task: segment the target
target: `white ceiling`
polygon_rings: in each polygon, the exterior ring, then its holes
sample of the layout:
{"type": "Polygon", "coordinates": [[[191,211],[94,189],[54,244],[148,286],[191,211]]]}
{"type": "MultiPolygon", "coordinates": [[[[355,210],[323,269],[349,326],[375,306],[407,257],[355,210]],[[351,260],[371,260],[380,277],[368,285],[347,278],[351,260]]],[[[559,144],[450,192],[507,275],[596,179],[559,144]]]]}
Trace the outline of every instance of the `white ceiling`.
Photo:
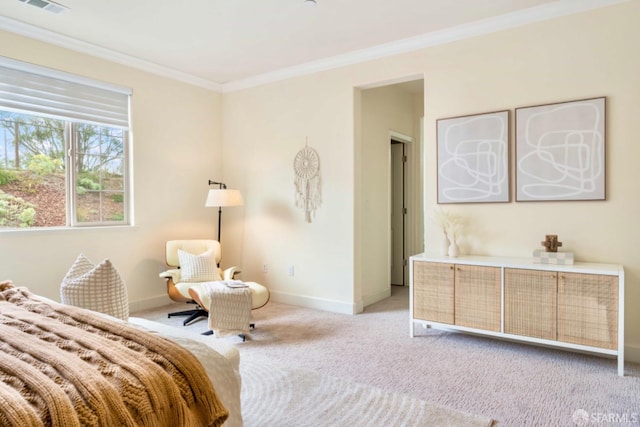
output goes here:
{"type": "Polygon", "coordinates": [[[13,0],[1,0],[0,5],[0,28],[139,67],[151,69],[205,86],[217,87],[250,84],[268,76],[274,77],[286,71],[302,73],[306,69],[334,66],[448,41],[616,3],[625,0],[318,0],[314,7],[300,0],[58,0],[70,9],[59,15],[13,0]]]}

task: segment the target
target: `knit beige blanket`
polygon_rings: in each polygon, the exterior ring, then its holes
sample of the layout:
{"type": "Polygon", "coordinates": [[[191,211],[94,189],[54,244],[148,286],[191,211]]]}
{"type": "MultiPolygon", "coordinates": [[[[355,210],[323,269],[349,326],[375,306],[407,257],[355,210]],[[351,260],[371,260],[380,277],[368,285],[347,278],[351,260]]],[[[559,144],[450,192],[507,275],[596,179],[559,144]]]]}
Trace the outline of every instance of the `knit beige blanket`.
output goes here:
{"type": "Polygon", "coordinates": [[[221,281],[207,282],[205,288],[210,302],[209,307],[208,323],[209,329],[213,331],[218,338],[236,334],[248,334],[250,330],[251,314],[251,306],[252,302],[250,289],[240,281],[233,281],[221,281]]]}
{"type": "Polygon", "coordinates": [[[200,362],[187,350],[162,337],[144,332],[132,326],[97,315],[87,310],[50,302],[31,293],[25,288],[18,288],[6,282],[0,285],[0,426],[220,426],[228,416],[200,362]]]}

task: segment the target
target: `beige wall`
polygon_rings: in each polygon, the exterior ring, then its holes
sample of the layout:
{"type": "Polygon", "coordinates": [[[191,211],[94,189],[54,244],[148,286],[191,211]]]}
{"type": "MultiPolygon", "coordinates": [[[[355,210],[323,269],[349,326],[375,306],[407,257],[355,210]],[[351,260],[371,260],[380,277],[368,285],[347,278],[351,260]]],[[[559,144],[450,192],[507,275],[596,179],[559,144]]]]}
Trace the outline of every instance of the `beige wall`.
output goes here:
{"type": "Polygon", "coordinates": [[[429,219],[436,204],[435,119],[597,96],[607,96],[607,202],[579,202],[480,204],[449,206],[468,220],[461,243],[463,253],[529,257],[545,234],[556,233],[579,260],[624,264],[626,273],[626,343],[632,357],[640,361],[640,313],[633,308],[640,303],[640,262],[635,245],[640,239],[640,229],[636,222],[640,208],[635,188],[640,172],[636,165],[640,150],[636,141],[639,130],[640,52],[631,41],[640,39],[640,29],[633,18],[640,16],[640,2],[632,2],[365,63],[286,80],[225,95],[223,128],[225,177],[247,192],[242,239],[232,243],[247,276],[269,284],[276,299],[339,310],[357,309],[356,282],[370,266],[359,261],[367,234],[378,230],[363,230],[362,215],[368,215],[365,195],[355,193],[365,166],[354,153],[364,149],[359,113],[363,99],[353,89],[408,76],[425,75],[425,135],[424,178],[426,251],[438,252],[441,235],[429,219]],[[303,145],[306,137],[322,158],[324,203],[312,225],[303,223],[302,213],[294,208],[292,159],[303,145]],[[286,265],[296,263],[296,276],[285,275],[286,265]],[[262,274],[261,263],[268,262],[270,273],[262,274]]]}
{"type": "Polygon", "coordinates": [[[221,179],[221,95],[199,88],[0,31],[0,55],[133,88],[132,109],[135,227],[119,228],[0,232],[0,276],[48,297],[59,299],[59,285],[62,278],[80,252],[96,262],[109,257],[125,281],[133,307],[168,303],[164,283],[157,275],[164,267],[164,242],[170,238],[215,237],[216,213],[214,209],[203,207],[206,196],[208,179],[221,179]]]}
{"type": "Polygon", "coordinates": [[[237,225],[239,240],[230,240],[227,244],[228,263],[241,265],[243,279],[261,281],[272,289],[272,297],[291,302],[300,302],[301,296],[308,305],[351,312],[354,305],[353,201],[354,197],[353,145],[353,87],[344,85],[341,76],[322,75],[311,79],[296,79],[281,85],[272,85],[225,95],[223,105],[224,114],[223,140],[228,142],[223,149],[225,178],[229,186],[240,189],[244,193],[245,205],[243,209],[226,209],[223,229],[237,225]],[[306,223],[303,211],[294,206],[294,181],[293,160],[298,151],[305,146],[308,136],[308,145],[319,153],[322,182],[322,204],[312,222],[306,223]],[[289,266],[294,266],[294,276],[288,276],[289,266]],[[262,264],[268,265],[268,273],[263,273],[262,264]]]}

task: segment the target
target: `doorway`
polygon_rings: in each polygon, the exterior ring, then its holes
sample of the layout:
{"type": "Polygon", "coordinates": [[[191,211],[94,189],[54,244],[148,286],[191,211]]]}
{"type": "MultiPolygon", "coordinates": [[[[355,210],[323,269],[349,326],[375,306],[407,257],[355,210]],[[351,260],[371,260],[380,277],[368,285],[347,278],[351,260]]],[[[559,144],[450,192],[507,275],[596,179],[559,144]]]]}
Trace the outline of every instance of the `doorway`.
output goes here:
{"type": "Polygon", "coordinates": [[[355,203],[356,232],[355,241],[355,272],[354,297],[365,307],[390,296],[393,288],[400,289],[409,285],[409,270],[405,263],[411,255],[421,252],[423,247],[422,136],[421,119],[424,114],[424,80],[419,79],[381,83],[355,91],[356,117],[356,148],[354,161],[356,170],[355,203]]]}

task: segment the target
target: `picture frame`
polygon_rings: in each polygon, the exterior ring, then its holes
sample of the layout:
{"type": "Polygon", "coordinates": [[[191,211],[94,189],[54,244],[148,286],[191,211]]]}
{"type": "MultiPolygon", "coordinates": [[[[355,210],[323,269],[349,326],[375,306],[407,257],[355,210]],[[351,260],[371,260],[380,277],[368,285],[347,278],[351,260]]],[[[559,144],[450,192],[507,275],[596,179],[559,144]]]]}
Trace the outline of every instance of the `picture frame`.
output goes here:
{"type": "Polygon", "coordinates": [[[569,201],[606,200],[606,142],[605,138],[606,114],[606,97],[594,98],[517,108],[515,112],[516,132],[516,201],[569,201]]]}
{"type": "Polygon", "coordinates": [[[497,203],[510,201],[509,136],[509,110],[440,119],[436,120],[437,134],[437,190],[439,204],[456,203],[497,203]]]}

